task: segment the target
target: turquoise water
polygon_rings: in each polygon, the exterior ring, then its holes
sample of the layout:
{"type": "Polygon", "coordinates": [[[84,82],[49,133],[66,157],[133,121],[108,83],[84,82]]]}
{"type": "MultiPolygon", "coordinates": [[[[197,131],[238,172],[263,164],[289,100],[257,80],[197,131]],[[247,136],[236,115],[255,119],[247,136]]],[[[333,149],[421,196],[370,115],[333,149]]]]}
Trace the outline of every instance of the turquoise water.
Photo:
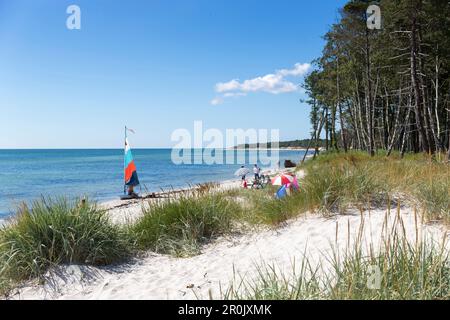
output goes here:
{"type": "MultiPolygon", "coordinates": [[[[99,201],[115,199],[123,192],[123,149],[102,149],[100,150],[0,150],[0,218],[11,215],[15,207],[23,201],[28,202],[41,196],[55,196],[62,195],[71,197],[86,196],[99,201]]],[[[188,165],[190,164],[176,165],[171,160],[171,149],[133,149],[134,156],[141,184],[151,191],[157,191],[173,187],[183,187],[197,183],[235,179],[233,173],[239,168],[241,164],[208,165],[204,164],[188,165]]],[[[279,154],[281,164],[287,159],[297,162],[303,157],[304,151],[281,150],[279,154]]],[[[249,158],[257,151],[236,151],[236,156],[245,156],[248,168],[250,167],[249,158]]]]}

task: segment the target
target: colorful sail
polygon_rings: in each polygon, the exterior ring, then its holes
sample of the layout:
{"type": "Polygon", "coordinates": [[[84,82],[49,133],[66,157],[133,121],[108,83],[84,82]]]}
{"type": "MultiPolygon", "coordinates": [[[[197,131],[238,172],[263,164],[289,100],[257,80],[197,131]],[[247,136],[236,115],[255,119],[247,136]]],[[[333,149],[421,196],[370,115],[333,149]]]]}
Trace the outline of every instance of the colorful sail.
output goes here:
{"type": "Polygon", "coordinates": [[[125,138],[125,161],[124,166],[125,170],[124,174],[125,178],[125,185],[128,186],[135,186],[139,185],[139,181],[136,168],[130,146],[127,138],[125,138]]]}

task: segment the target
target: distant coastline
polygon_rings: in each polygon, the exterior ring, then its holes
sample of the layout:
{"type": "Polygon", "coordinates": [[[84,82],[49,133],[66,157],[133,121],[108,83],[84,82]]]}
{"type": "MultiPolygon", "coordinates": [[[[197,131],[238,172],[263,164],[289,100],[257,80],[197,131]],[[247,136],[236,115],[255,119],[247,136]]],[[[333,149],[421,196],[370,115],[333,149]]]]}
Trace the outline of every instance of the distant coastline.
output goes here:
{"type": "Polygon", "coordinates": [[[298,140],[288,141],[262,143],[244,144],[240,144],[236,146],[229,148],[235,150],[252,150],[256,149],[261,150],[295,150],[302,151],[318,149],[321,150],[325,147],[326,142],[322,139],[315,140],[307,139],[298,140]],[[272,144],[275,146],[272,148],[272,144]]]}
{"type": "MultiPolygon", "coordinates": [[[[309,148],[299,147],[289,147],[269,148],[264,148],[252,146],[250,147],[238,147],[237,146],[226,149],[227,150],[245,151],[250,150],[254,151],[257,150],[262,150],[281,151],[307,151],[308,149],[309,148]]],[[[324,148],[322,147],[318,147],[319,152],[324,150],[324,148]]],[[[313,151],[316,147],[311,147],[310,146],[309,151],[313,151]]]]}

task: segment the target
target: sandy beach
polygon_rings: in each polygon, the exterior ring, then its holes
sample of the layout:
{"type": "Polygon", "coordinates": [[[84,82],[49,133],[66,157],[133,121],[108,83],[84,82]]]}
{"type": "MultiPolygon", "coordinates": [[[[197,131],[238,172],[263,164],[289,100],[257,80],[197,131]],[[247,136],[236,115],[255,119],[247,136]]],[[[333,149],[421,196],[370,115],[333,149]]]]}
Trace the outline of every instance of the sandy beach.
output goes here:
{"type": "MultiPolygon", "coordinates": [[[[310,1],[109,1],[0,0],[0,71],[0,301],[13,306],[16,315],[16,300],[115,300],[155,300],[177,300],[166,304],[158,301],[144,312],[189,318],[228,316],[281,316],[283,312],[304,315],[306,301],[433,301],[450,301],[450,0],[310,1]],[[215,304],[204,300],[226,300],[215,304]],[[192,304],[185,300],[203,300],[192,304]]],[[[315,313],[332,309],[313,307],[315,313]]],[[[354,310],[343,305],[345,315],[354,310]]]]}
{"type": "MultiPolygon", "coordinates": [[[[12,292],[10,299],[211,299],[220,299],[231,284],[244,276],[249,281],[257,275],[257,268],[263,264],[272,265],[287,275],[292,274],[305,255],[312,263],[321,262],[327,268],[327,258],[332,252],[333,247],[341,251],[354,243],[361,233],[365,248],[372,244],[376,248],[381,242],[383,233],[395,225],[403,225],[406,238],[412,242],[422,239],[432,240],[436,245],[440,245],[449,230],[440,225],[423,224],[417,212],[411,206],[391,209],[379,209],[368,211],[349,210],[345,215],[337,215],[326,218],[317,214],[306,213],[275,228],[261,228],[215,239],[204,247],[200,255],[187,258],[178,258],[148,252],[126,264],[106,267],[93,267],[72,265],[59,267],[47,272],[45,284],[28,283],[12,292]]],[[[117,201],[101,204],[107,209],[113,221],[117,223],[125,223],[136,220],[141,215],[141,205],[151,205],[151,202],[144,204],[139,201],[133,201],[125,205],[117,201]]],[[[240,180],[221,182],[219,189],[239,188],[240,180]]],[[[449,249],[449,241],[445,240],[444,246],[449,249]]],[[[299,179],[304,174],[300,170],[299,179]]]]}
{"type": "MultiPolygon", "coordinates": [[[[126,201],[117,200],[107,201],[100,203],[101,207],[107,210],[113,222],[121,224],[126,223],[131,223],[137,219],[142,215],[142,206],[147,206],[157,201],[164,201],[164,197],[153,199],[140,199],[126,201]]],[[[236,188],[240,188],[242,182],[239,177],[238,179],[227,180],[219,182],[215,188],[218,191],[223,191],[236,188]]],[[[293,169],[285,169],[281,170],[275,169],[265,169],[262,174],[273,176],[281,172],[293,172],[293,169]]],[[[167,191],[168,193],[189,192],[189,187],[184,189],[175,189],[171,191],[167,191]]],[[[297,173],[297,174],[300,179],[303,175],[303,170],[297,173]]],[[[161,193],[157,193],[155,195],[161,195],[161,193]]],[[[194,185],[191,189],[196,187],[194,185]]],[[[163,191],[162,194],[166,194],[163,191]]],[[[145,198],[146,195],[142,196],[145,198]]]]}

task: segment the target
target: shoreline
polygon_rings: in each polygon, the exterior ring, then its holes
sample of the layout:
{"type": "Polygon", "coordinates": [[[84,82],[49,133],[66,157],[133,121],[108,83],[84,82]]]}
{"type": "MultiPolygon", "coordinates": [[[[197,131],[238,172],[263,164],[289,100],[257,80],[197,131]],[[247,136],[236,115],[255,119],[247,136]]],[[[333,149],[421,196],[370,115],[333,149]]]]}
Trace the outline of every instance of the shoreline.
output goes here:
{"type": "MultiPolygon", "coordinates": [[[[47,270],[43,276],[44,282],[40,283],[36,280],[27,281],[14,289],[6,299],[61,299],[65,300],[92,299],[177,299],[181,300],[222,299],[225,291],[240,283],[244,277],[249,282],[257,279],[262,267],[270,268],[274,267],[278,274],[293,275],[300,271],[303,259],[307,259],[308,263],[322,266],[319,276],[325,276],[333,267],[329,259],[336,251],[346,254],[347,249],[360,244],[364,255],[374,248],[375,253],[382,252],[386,238],[395,230],[412,244],[431,239],[430,244],[435,244],[447,252],[450,248],[450,231],[446,225],[427,221],[409,201],[398,205],[361,208],[351,207],[343,214],[336,212],[326,215],[305,210],[278,224],[235,225],[230,233],[208,239],[200,248],[198,254],[181,258],[173,255],[157,253],[147,249],[127,261],[116,265],[94,266],[75,264],[58,265],[47,270]]],[[[161,198],[123,201],[117,200],[99,203],[106,211],[114,224],[123,225],[136,221],[142,214],[142,207],[161,198]]],[[[239,188],[240,178],[219,182],[214,190],[223,190],[239,188]]],[[[269,172],[273,175],[281,172],[292,171],[296,169],[276,169],[269,172]]],[[[294,172],[300,180],[305,177],[303,169],[294,172]]],[[[234,200],[240,203],[242,199],[237,192],[234,200]]],[[[189,192],[193,188],[181,190],[189,192]]]]}
{"type": "MultiPolygon", "coordinates": [[[[164,196],[171,193],[189,193],[198,187],[200,184],[185,188],[179,188],[171,190],[159,192],[155,192],[156,197],[144,198],[154,193],[147,194],[143,194],[142,198],[139,199],[123,200],[118,199],[100,202],[98,203],[101,208],[107,210],[109,216],[114,223],[123,224],[131,223],[140,217],[142,212],[142,206],[148,205],[153,202],[164,201],[165,197],[164,196]]],[[[234,179],[229,179],[215,182],[211,181],[202,183],[205,184],[211,183],[216,184],[215,191],[224,191],[241,187],[241,178],[236,178],[234,179]]],[[[272,168],[261,171],[262,173],[267,175],[272,176],[285,172],[291,172],[295,169],[284,168],[276,169],[272,168]]],[[[300,171],[300,176],[302,176],[302,171],[300,171]]]]}
{"type": "MultiPolygon", "coordinates": [[[[160,191],[151,192],[147,193],[143,192],[144,197],[150,194],[154,194],[158,195],[173,192],[188,191],[199,185],[209,183],[215,183],[219,184],[219,188],[230,188],[240,186],[240,178],[232,178],[234,179],[229,179],[207,180],[193,184],[186,183],[185,185],[171,189],[165,189],[159,188],[160,191]]],[[[118,195],[113,196],[103,197],[99,199],[92,198],[99,206],[108,210],[121,209],[123,210],[133,206],[137,206],[137,204],[150,199],[136,199],[125,201],[120,200],[118,195]]],[[[15,213],[15,209],[11,209],[11,211],[0,217],[0,227],[1,227],[7,224],[9,220],[14,219],[15,213]]],[[[270,167],[261,168],[263,173],[272,175],[292,169],[270,167]]],[[[313,156],[312,154],[308,154],[305,159],[305,161],[310,160],[313,156]]],[[[31,203],[34,199],[28,199],[24,202],[31,203]]],[[[253,176],[252,172],[248,176],[249,177],[253,176]]],[[[242,151],[248,151],[248,149],[242,149],[242,151]]],[[[303,151],[301,150],[289,150],[292,151],[303,151]]],[[[278,149],[276,150],[280,151],[283,149],[278,149]]],[[[250,150],[254,152],[258,150],[250,150]]],[[[225,151],[228,149],[222,149],[225,151]]],[[[84,196],[78,196],[83,198],[84,196]]]]}
{"type": "MultiPolygon", "coordinates": [[[[6,220],[15,215],[18,206],[24,202],[30,205],[35,200],[40,199],[41,195],[48,196],[46,195],[74,198],[80,197],[85,197],[101,203],[116,200],[122,193],[122,179],[110,178],[120,171],[115,170],[113,172],[109,169],[107,177],[103,174],[94,174],[92,179],[95,179],[92,186],[89,186],[90,182],[81,183],[79,181],[87,179],[84,170],[79,170],[66,168],[68,172],[67,179],[63,170],[54,177],[58,183],[47,182],[41,189],[32,186],[28,188],[25,182],[19,182],[17,187],[11,191],[0,200],[0,221],[6,220]],[[101,176],[106,178],[107,183],[101,183],[101,176]],[[82,174],[83,178],[79,180],[78,173],[82,174]],[[99,187],[96,186],[98,180],[100,182],[99,187]]],[[[177,168],[168,163],[161,175],[157,172],[153,173],[152,162],[142,162],[142,169],[143,179],[141,184],[143,193],[147,191],[145,186],[148,182],[149,192],[158,192],[172,188],[171,183],[176,188],[187,188],[192,185],[214,181],[222,182],[233,178],[234,169],[231,164],[229,169],[225,166],[215,165],[220,168],[205,169],[203,165],[197,169],[194,165],[187,167],[177,168]],[[170,180],[164,179],[163,173],[170,169],[170,180]]],[[[304,152],[300,150],[285,150],[288,154],[281,154],[280,159],[281,163],[284,159],[289,159],[295,162],[301,161],[304,152]]],[[[276,162],[265,165],[261,164],[262,170],[273,170],[276,166],[276,162]]],[[[86,157],[88,164],[97,166],[96,162],[89,163],[89,157],[86,157]]],[[[70,160],[75,155],[68,155],[70,160]]],[[[85,154],[75,156],[85,157],[85,154]]],[[[101,172],[103,169],[100,167],[97,169],[101,172]]],[[[110,157],[109,153],[103,156],[110,157]]],[[[99,154],[93,154],[94,158],[99,154]]],[[[161,165],[160,161],[156,165],[161,165]]],[[[236,162],[236,166],[241,165],[236,162]]],[[[62,170],[61,167],[56,170],[62,170]]],[[[166,161],[170,161],[169,157],[166,161]]]]}

